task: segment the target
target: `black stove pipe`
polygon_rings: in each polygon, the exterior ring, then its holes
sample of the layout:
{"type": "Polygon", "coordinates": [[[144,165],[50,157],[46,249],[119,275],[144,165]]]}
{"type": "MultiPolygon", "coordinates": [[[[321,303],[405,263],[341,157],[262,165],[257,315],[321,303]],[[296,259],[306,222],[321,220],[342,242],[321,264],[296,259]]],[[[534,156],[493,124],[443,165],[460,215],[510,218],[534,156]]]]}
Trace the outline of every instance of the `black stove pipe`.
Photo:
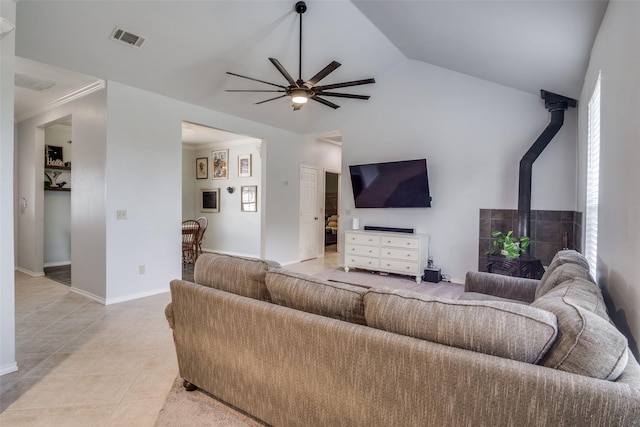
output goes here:
{"type": "MultiPolygon", "coordinates": [[[[519,175],[518,218],[518,231],[519,237],[526,236],[531,236],[530,232],[531,216],[531,195],[532,167],[534,162],[544,150],[563,125],[564,119],[564,111],[570,107],[574,107],[578,104],[576,100],[542,90],[541,91],[541,98],[545,100],[545,106],[551,113],[551,119],[548,125],[522,158],[520,162],[519,175]]],[[[525,255],[529,255],[529,247],[526,248],[525,255]]]]}

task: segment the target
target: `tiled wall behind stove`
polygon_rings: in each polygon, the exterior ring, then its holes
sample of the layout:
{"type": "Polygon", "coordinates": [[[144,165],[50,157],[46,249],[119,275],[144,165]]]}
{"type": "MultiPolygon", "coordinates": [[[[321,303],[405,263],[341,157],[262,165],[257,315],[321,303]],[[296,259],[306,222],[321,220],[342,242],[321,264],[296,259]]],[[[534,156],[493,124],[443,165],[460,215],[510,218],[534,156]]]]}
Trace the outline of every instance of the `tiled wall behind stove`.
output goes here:
{"type": "MultiPolygon", "coordinates": [[[[547,266],[557,251],[563,249],[563,231],[568,233],[568,248],[582,252],[582,213],[574,211],[531,210],[531,248],[530,253],[532,257],[540,259],[543,265],[547,266]]],[[[486,265],[487,261],[486,254],[491,248],[493,239],[491,235],[492,231],[500,231],[506,234],[511,229],[516,236],[518,232],[518,210],[492,209],[480,209],[479,220],[479,254],[478,267],[479,271],[486,271],[486,265]]]]}

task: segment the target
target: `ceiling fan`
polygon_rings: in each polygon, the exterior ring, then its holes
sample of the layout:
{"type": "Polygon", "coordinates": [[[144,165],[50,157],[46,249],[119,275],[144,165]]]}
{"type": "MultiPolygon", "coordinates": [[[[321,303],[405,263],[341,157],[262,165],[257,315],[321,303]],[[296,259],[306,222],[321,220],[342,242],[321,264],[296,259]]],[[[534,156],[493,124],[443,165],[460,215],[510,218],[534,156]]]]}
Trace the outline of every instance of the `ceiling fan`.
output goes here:
{"type": "Polygon", "coordinates": [[[225,90],[228,92],[267,92],[282,93],[284,94],[255,103],[255,105],[261,104],[288,96],[291,97],[294,111],[300,110],[304,105],[310,99],[335,109],[340,106],[319,96],[346,98],[368,100],[371,96],[365,95],[348,94],[336,92],[329,92],[329,90],[360,85],[376,83],[374,78],[317,86],[318,83],[342,64],[333,61],[310,79],[306,81],[302,81],[302,15],[307,9],[305,1],[298,1],[295,5],[295,11],[299,14],[300,18],[299,57],[299,76],[297,81],[292,77],[277,59],[273,58],[268,58],[271,62],[284,77],[290,85],[286,86],[277,84],[230,72],[228,74],[246,79],[255,81],[280,88],[281,89],[263,90],[225,90]]]}

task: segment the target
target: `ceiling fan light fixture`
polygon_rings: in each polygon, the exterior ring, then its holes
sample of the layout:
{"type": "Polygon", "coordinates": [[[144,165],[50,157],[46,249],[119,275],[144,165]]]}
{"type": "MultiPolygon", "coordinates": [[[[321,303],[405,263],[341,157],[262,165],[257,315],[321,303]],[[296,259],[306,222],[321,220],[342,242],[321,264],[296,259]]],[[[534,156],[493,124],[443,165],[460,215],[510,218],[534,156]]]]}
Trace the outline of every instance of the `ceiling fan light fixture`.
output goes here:
{"type": "Polygon", "coordinates": [[[291,94],[292,102],[298,104],[303,104],[307,102],[308,101],[307,92],[303,89],[292,89],[291,94]]]}

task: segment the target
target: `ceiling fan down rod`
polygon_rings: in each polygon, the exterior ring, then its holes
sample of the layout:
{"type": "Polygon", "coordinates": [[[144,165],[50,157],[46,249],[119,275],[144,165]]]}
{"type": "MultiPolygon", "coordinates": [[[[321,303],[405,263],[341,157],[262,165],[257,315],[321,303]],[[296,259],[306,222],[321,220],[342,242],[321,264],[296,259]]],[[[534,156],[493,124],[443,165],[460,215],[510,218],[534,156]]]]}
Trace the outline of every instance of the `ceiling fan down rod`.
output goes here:
{"type": "Polygon", "coordinates": [[[302,22],[302,15],[307,9],[306,3],[303,1],[298,1],[295,6],[295,11],[299,14],[300,18],[299,27],[299,73],[298,86],[300,87],[302,80],[302,22]]]}

